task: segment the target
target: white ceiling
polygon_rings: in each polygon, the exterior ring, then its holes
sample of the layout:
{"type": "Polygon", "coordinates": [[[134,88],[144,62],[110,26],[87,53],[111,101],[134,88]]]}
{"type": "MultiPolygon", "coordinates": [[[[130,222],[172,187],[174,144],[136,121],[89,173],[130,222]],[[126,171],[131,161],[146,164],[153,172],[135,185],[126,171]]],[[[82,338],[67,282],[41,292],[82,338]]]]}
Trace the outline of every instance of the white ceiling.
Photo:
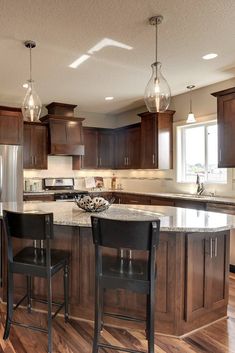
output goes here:
{"type": "Polygon", "coordinates": [[[54,101],[77,104],[82,111],[105,113],[115,113],[142,105],[143,93],[150,76],[150,64],[154,62],[155,32],[153,26],[148,25],[148,18],[157,14],[164,15],[164,21],[159,27],[159,58],[163,65],[163,72],[171,87],[172,95],[184,92],[187,85],[192,84],[200,87],[233,77],[235,72],[235,0],[0,0],[0,102],[20,104],[25,94],[22,84],[28,79],[29,57],[28,51],[22,44],[23,40],[34,39],[38,45],[33,51],[33,77],[36,83],[36,89],[44,105],[54,101]],[[109,38],[133,47],[133,51],[109,46],[95,53],[85,62],[76,69],[67,67],[76,59],[104,38],[109,38]],[[202,55],[211,52],[218,53],[218,57],[210,62],[201,59],[202,55]],[[105,101],[104,96],[115,96],[113,101],[105,101]]]}

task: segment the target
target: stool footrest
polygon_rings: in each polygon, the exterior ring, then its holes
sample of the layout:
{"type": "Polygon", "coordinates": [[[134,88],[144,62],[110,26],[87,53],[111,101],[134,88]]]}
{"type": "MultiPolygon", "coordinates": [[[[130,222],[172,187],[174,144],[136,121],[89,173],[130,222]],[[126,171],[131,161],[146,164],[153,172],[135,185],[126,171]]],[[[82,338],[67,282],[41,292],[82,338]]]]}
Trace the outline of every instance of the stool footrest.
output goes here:
{"type": "Polygon", "coordinates": [[[26,295],[22,297],[19,301],[14,307],[13,310],[16,310],[23,301],[27,298],[27,294],[24,294],[26,295]]]}
{"type": "Polygon", "coordinates": [[[54,319],[60,311],[65,305],[65,302],[61,304],[60,305],[53,315],[52,314],[52,319],[54,319]]]}
{"type": "Polygon", "coordinates": [[[99,343],[98,346],[98,347],[102,348],[106,348],[115,350],[127,352],[132,353],[147,353],[144,351],[136,350],[122,347],[116,346],[115,346],[108,344],[99,343]]]}
{"type": "Polygon", "coordinates": [[[48,333],[48,330],[41,327],[34,326],[25,324],[15,321],[11,321],[11,324],[22,327],[31,329],[35,331],[39,331],[41,332],[48,333]]]}
{"type": "MultiPolygon", "coordinates": [[[[34,298],[36,297],[32,297],[30,298],[36,302],[38,302],[44,304],[48,304],[48,301],[44,299],[34,298]]],[[[52,301],[52,305],[56,306],[60,306],[65,304],[64,303],[60,303],[52,301]]]]}
{"type": "Polygon", "coordinates": [[[147,322],[145,321],[147,320],[143,319],[132,317],[125,315],[118,314],[105,312],[104,311],[103,315],[116,318],[118,319],[130,321],[141,322],[147,322]]]}

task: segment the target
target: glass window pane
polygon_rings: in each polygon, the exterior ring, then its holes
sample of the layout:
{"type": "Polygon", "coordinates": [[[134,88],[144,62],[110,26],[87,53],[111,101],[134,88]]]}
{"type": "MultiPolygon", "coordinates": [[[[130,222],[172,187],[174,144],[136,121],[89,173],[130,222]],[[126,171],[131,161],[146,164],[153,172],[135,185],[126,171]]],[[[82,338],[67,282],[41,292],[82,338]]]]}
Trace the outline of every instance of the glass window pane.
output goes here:
{"type": "Polygon", "coordinates": [[[185,128],[185,142],[184,146],[185,150],[185,181],[191,182],[195,182],[197,173],[199,174],[202,182],[204,181],[206,172],[205,165],[205,130],[204,126],[196,126],[198,127],[185,128]]]}

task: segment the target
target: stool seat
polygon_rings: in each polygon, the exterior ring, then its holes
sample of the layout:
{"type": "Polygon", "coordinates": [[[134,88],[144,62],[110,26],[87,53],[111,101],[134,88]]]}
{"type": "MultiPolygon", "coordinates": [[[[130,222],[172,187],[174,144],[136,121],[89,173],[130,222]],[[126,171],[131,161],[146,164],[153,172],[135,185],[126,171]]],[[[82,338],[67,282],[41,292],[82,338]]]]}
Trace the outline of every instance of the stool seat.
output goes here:
{"type": "MultiPolygon", "coordinates": [[[[12,267],[15,273],[22,273],[30,275],[34,274],[36,276],[43,277],[47,277],[47,272],[46,251],[47,250],[33,247],[25,247],[14,256],[13,261],[12,267]]],[[[51,249],[51,264],[50,268],[52,276],[56,272],[61,268],[63,268],[68,261],[70,256],[69,252],[63,250],[51,249]]]]}

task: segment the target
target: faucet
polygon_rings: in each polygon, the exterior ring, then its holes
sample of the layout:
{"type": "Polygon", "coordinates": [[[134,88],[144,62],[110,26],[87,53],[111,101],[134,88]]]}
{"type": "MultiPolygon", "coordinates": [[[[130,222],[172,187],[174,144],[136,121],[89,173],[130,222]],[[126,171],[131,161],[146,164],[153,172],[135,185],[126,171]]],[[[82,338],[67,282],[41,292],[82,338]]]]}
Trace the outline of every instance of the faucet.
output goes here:
{"type": "Polygon", "coordinates": [[[200,182],[200,178],[199,174],[197,174],[196,181],[197,189],[196,193],[198,196],[203,194],[201,193],[203,193],[205,189],[204,184],[200,182]]]}

